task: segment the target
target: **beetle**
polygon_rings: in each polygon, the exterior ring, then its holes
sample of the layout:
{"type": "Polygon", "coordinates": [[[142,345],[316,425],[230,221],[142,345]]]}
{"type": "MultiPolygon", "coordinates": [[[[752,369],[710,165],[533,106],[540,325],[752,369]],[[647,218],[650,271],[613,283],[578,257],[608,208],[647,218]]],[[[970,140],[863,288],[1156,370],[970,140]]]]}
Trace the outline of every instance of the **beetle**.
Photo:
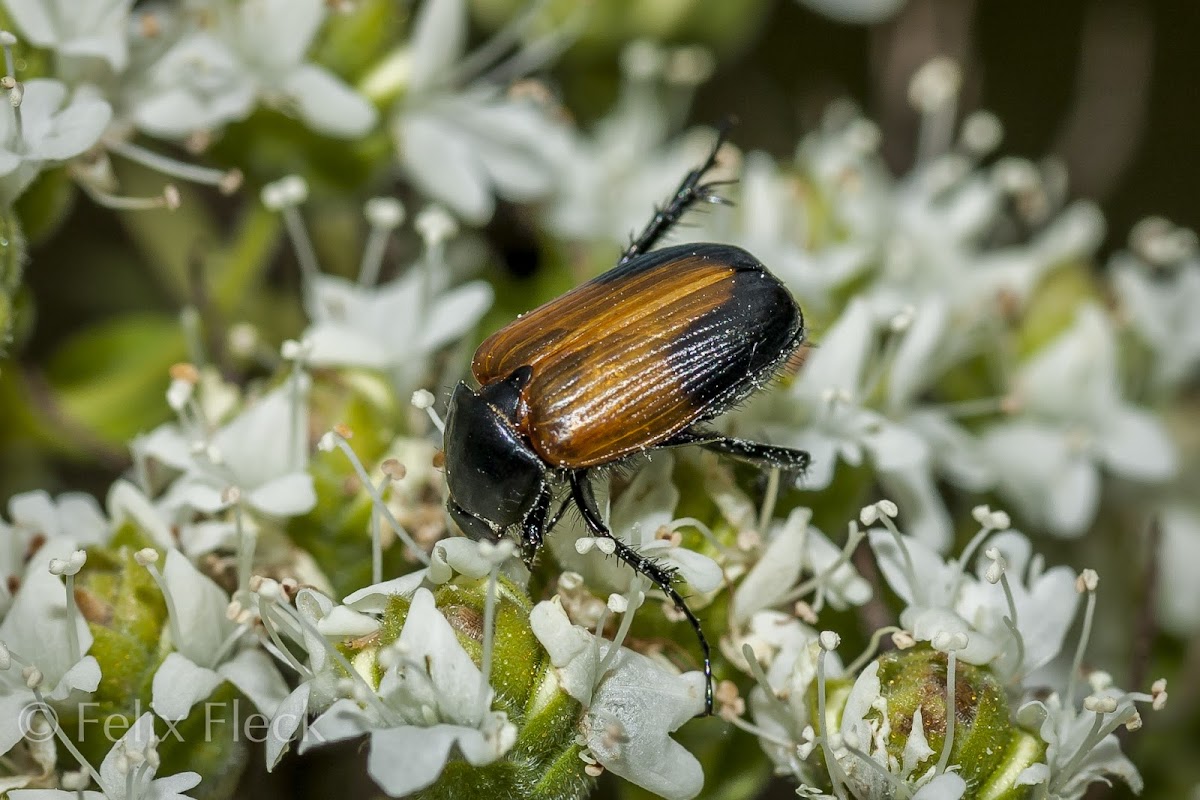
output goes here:
{"type": "Polygon", "coordinates": [[[703,425],[769,382],[806,337],[802,312],[788,291],[755,257],[739,247],[704,242],[651,249],[696,202],[725,203],[714,190],[720,183],[701,183],[714,166],[726,131],[722,131],[704,164],[686,175],[677,190],[624,252],[613,269],[520,317],[482,342],[470,365],[478,390],[461,381],[453,392],[445,421],[444,446],[449,513],[466,535],[478,540],[496,540],[512,531],[519,534],[524,558],[531,567],[543,540],[570,503],[577,507],[593,535],[613,540],[616,556],[655,584],[690,622],[702,649],[706,683],[705,714],[713,713],[712,678],[709,645],[698,620],[675,587],[671,570],[614,537],[600,513],[590,479],[591,473],[657,448],[695,445],[765,467],[801,474],[810,462],[808,452],[724,436],[703,425]],[[554,517],[549,513],[559,489],[566,495],[554,517]]]}

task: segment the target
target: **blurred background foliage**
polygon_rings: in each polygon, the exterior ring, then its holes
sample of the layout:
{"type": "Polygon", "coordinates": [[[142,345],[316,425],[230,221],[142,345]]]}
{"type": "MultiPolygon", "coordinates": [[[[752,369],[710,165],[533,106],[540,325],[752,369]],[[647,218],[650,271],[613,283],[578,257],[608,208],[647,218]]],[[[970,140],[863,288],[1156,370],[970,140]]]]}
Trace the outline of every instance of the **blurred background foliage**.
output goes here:
{"type": "MultiPolygon", "coordinates": [[[[716,59],[714,72],[676,128],[737,116],[737,146],[787,157],[832,99],[851,97],[882,128],[885,158],[898,174],[912,165],[918,120],[905,95],[913,71],[934,55],[951,55],[965,67],[961,109],[990,108],[1005,123],[1004,154],[1062,157],[1070,172],[1072,196],[1095,198],[1109,219],[1101,265],[1139,218],[1158,213],[1192,229],[1200,225],[1200,115],[1193,97],[1200,71],[1200,4],[1192,0],[909,0],[895,18],[868,26],[837,23],[793,0],[593,0],[582,37],[542,79],[583,127],[612,107],[619,86],[618,54],[634,38],[707,45],[716,59]]],[[[129,465],[125,441],[168,417],[162,397],[169,365],[190,357],[179,317],[186,306],[198,315],[215,361],[237,378],[269,373],[269,365],[238,361],[223,352],[223,332],[235,322],[253,322],[268,343],[301,333],[298,272],[277,216],[261,208],[256,190],[285,173],[303,172],[313,190],[306,214],[325,270],[348,275],[356,268],[362,235],[361,201],[375,194],[393,194],[419,205],[392,173],[385,130],[353,143],[322,138],[274,111],[262,110],[228,129],[202,159],[245,171],[246,187],[232,196],[186,187],[178,211],[112,212],[79,196],[62,170],[46,171],[16,208],[29,246],[23,288],[12,292],[13,338],[0,371],[0,500],[36,487],[52,492],[82,488],[100,494],[129,465]]],[[[504,205],[484,231],[483,274],[497,286],[497,301],[478,336],[578,281],[578,263],[540,239],[521,206],[504,205]]],[[[397,0],[363,0],[351,14],[333,16],[313,56],[354,83],[361,78],[409,26],[409,5],[397,0]]],[[[1131,756],[1147,776],[1150,796],[1170,797],[1200,779],[1200,719],[1191,719],[1185,736],[1156,737],[1153,724],[1129,743],[1131,756]]],[[[524,0],[473,0],[477,41],[524,8],[524,0]]],[[[1200,673],[1200,644],[1164,640],[1161,658],[1185,675],[1200,673]]],[[[321,769],[346,756],[339,748],[313,757],[278,781],[337,780],[321,769]]],[[[11,291],[22,282],[9,231],[0,232],[0,286],[11,291]]],[[[129,194],[153,193],[162,179],[121,164],[119,177],[129,194]]],[[[1135,627],[1137,608],[1114,593],[1103,618],[1126,631],[1135,627]]],[[[577,11],[577,0],[551,0],[545,25],[559,25],[577,11]]],[[[409,264],[417,254],[415,242],[396,240],[387,264],[409,264]]],[[[741,796],[742,787],[725,786],[711,763],[708,797],[741,796]]],[[[1196,686],[1174,683],[1175,708],[1195,708],[1196,686]]],[[[592,253],[584,272],[598,272],[611,263],[612,252],[592,253]]],[[[1093,796],[1120,796],[1127,790],[1098,787],[1093,796]]]]}

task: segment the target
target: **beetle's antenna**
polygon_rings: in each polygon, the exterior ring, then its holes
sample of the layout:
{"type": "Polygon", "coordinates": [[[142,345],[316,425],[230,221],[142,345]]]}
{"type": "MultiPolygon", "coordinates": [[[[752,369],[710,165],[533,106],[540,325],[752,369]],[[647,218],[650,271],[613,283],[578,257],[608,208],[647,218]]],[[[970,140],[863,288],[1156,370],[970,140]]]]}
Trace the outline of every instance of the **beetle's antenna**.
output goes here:
{"type": "Polygon", "coordinates": [[[584,470],[572,472],[570,480],[572,495],[589,529],[597,536],[605,538],[615,544],[614,554],[639,574],[648,578],[668,597],[688,621],[697,636],[703,655],[705,682],[705,717],[713,714],[713,687],[710,652],[710,648],[699,620],[673,585],[673,572],[669,569],[633,549],[613,534],[601,517],[591,485],[584,470]]]}
{"type": "Polygon", "coordinates": [[[648,251],[675,225],[691,206],[700,201],[721,204],[730,204],[722,197],[713,192],[717,187],[734,181],[722,181],[702,183],[703,177],[717,165],[717,155],[736,122],[736,118],[729,116],[719,124],[717,138],[705,162],[699,167],[689,172],[663,208],[656,209],[655,214],[645,228],[626,249],[619,260],[618,266],[648,251]]]}

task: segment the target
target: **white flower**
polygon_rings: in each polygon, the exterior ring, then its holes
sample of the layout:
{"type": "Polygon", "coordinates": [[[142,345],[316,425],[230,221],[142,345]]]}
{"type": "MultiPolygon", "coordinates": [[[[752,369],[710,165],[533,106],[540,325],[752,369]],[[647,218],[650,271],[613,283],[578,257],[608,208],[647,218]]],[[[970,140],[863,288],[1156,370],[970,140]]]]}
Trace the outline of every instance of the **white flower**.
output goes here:
{"type": "Polygon", "coordinates": [[[391,796],[404,796],[432,785],[455,753],[474,766],[484,766],[502,757],[515,742],[516,730],[503,712],[490,711],[494,690],[487,688],[482,716],[479,702],[483,675],[459,642],[453,628],[438,610],[428,589],[417,589],[396,646],[397,659],[384,674],[378,689],[382,706],[368,704],[365,708],[350,699],[338,700],[309,726],[300,747],[301,752],[312,746],[370,733],[368,770],[372,778],[391,796]]]}
{"type": "Polygon", "coordinates": [[[65,84],[53,79],[39,78],[25,82],[19,109],[0,107],[0,199],[7,204],[15,200],[45,165],[69,160],[85,152],[99,141],[112,116],[112,110],[107,102],[84,92],[76,92],[72,97],[65,84]]]}
{"type": "Polygon", "coordinates": [[[133,0],[3,0],[13,22],[30,42],[40,47],[53,49],[62,56],[79,57],[94,57],[105,59],[116,72],[124,69],[128,58],[127,29],[133,0]]]}
{"type": "MultiPolygon", "coordinates": [[[[259,596],[258,605],[263,626],[289,636],[308,656],[303,665],[268,644],[275,657],[288,661],[302,675],[298,686],[279,704],[268,730],[265,749],[267,769],[274,769],[310,714],[329,710],[345,693],[341,687],[350,669],[374,683],[376,671],[388,657],[397,662],[386,667],[401,672],[412,669],[406,644],[394,644],[383,652],[364,650],[351,664],[340,659],[329,642],[359,637],[376,632],[382,623],[372,614],[382,614],[393,596],[411,597],[420,590],[429,597],[428,588],[450,581],[455,572],[479,579],[496,567],[495,550],[462,537],[438,542],[433,549],[431,567],[360,590],[347,597],[344,605],[337,605],[322,593],[306,588],[298,591],[294,609],[259,596]]],[[[424,708],[396,711],[377,697],[366,709],[367,716],[381,727],[396,726],[401,719],[430,724],[424,708]]],[[[484,737],[502,736],[507,750],[509,733],[516,733],[501,714],[483,714],[484,737]]],[[[340,732],[344,725],[368,724],[343,704],[342,720],[328,714],[322,724],[340,732]]],[[[529,578],[523,564],[516,568],[525,575],[514,574],[510,566],[515,560],[506,558],[501,570],[520,584],[529,578]]],[[[455,669],[463,663],[455,653],[443,660],[440,656],[436,663],[455,669]]],[[[365,703],[367,684],[364,680],[352,696],[365,703]]],[[[320,744],[325,733],[309,734],[305,747],[320,744]]],[[[422,622],[414,622],[409,637],[422,636],[422,622]]],[[[493,694],[489,687],[482,699],[490,703],[493,694]]],[[[432,625],[440,637],[442,630],[438,624],[432,625]]],[[[478,703],[482,696],[477,691],[474,697],[478,703]]]]}
{"type": "Polygon", "coordinates": [[[1155,271],[1148,265],[1127,253],[1116,255],[1110,265],[1115,293],[1135,332],[1149,347],[1155,357],[1150,360],[1156,385],[1169,389],[1176,387],[1193,375],[1200,364],[1200,316],[1194,312],[1200,303],[1200,262],[1194,258],[1164,270],[1155,271]]]}
{"type": "Polygon", "coordinates": [[[153,677],[151,706],[161,718],[173,721],[185,719],[194,704],[206,698],[226,679],[244,693],[263,714],[270,716],[288,693],[288,689],[271,658],[258,648],[238,649],[237,642],[244,631],[226,617],[229,599],[223,590],[199,571],[176,549],[167,552],[163,576],[172,601],[169,607],[176,615],[171,620],[171,631],[179,637],[153,677]]]}
{"type": "Polygon", "coordinates": [[[1182,637],[1193,635],[1200,629],[1200,581],[1196,580],[1195,565],[1200,563],[1200,512],[1193,506],[1175,503],[1167,506],[1160,512],[1162,535],[1160,550],[1156,557],[1160,589],[1155,593],[1158,607],[1158,619],[1164,627],[1182,637]]]}
{"type": "Polygon", "coordinates": [[[838,609],[865,603],[871,596],[870,586],[841,556],[841,551],[818,529],[810,525],[812,510],[805,508],[794,509],[782,524],[777,523],[764,551],[752,568],[738,584],[732,600],[731,621],[736,626],[748,621],[758,612],[799,597],[791,596],[802,574],[822,575],[814,590],[823,592],[833,607],[838,609]]]}
{"type": "MultiPolygon", "coordinates": [[[[674,462],[673,455],[664,452],[655,454],[652,460],[641,469],[612,506],[609,524],[614,535],[637,551],[674,570],[697,592],[711,592],[721,585],[723,578],[721,567],[709,557],[672,543],[669,538],[659,538],[659,532],[670,529],[680,496],[671,479],[674,462]]],[[[593,535],[579,518],[566,518],[549,542],[558,561],[567,569],[580,573],[595,590],[626,592],[639,576],[619,560],[599,557],[591,552],[580,553],[577,542],[593,535]]],[[[607,486],[599,485],[596,500],[602,509],[607,505],[607,486]]]]}
{"type": "Polygon", "coordinates": [[[868,458],[886,491],[904,502],[910,530],[941,549],[950,539],[950,521],[934,486],[932,455],[927,442],[913,430],[864,405],[868,390],[868,367],[874,363],[878,326],[867,301],[855,298],[811,352],[795,381],[784,391],[767,394],[751,403],[746,415],[731,420],[738,425],[761,425],[768,441],[809,451],[813,461],[799,483],[807,490],[822,490],[831,484],[839,460],[855,468],[868,458]]]}
{"type": "Polygon", "coordinates": [[[375,123],[378,115],[373,105],[327,69],[304,59],[329,8],[322,0],[248,0],[237,3],[216,3],[211,9],[211,28],[187,31],[148,68],[130,93],[133,119],[139,128],[153,135],[178,138],[194,132],[213,129],[248,116],[260,100],[295,114],[316,132],[344,139],[364,135],[375,123]]]}
{"type": "Polygon", "coordinates": [[[1121,396],[1115,338],[1108,316],[1094,304],[1081,307],[1071,328],[1023,364],[1015,384],[1025,412],[1021,416],[992,426],[982,435],[983,448],[996,473],[999,491],[1017,505],[1030,520],[1061,536],[1080,536],[1090,525],[1100,497],[1101,467],[1123,479],[1156,483],[1170,479],[1177,470],[1177,454],[1161,422],[1151,411],[1130,404],[1121,396]]]}
{"type": "MultiPolygon", "coordinates": [[[[301,678],[296,688],[279,703],[272,717],[265,744],[266,767],[270,771],[276,767],[310,714],[326,710],[338,697],[338,683],[345,675],[340,666],[330,655],[319,627],[338,607],[329,598],[317,591],[305,588],[296,595],[295,611],[307,624],[300,626],[287,616],[272,615],[270,606],[260,599],[258,605],[260,614],[266,609],[267,617],[262,617],[264,626],[278,627],[279,631],[290,637],[307,655],[306,662],[299,667],[301,678]]],[[[287,656],[269,644],[268,648],[278,659],[287,660],[287,656]]]]}
{"type": "MultiPolygon", "coordinates": [[[[73,549],[70,543],[62,539],[49,541],[30,563],[22,584],[0,626],[0,640],[11,653],[19,656],[41,674],[40,694],[50,701],[66,700],[74,691],[95,692],[101,677],[99,665],[93,656],[86,654],[94,639],[81,614],[68,614],[63,580],[49,572],[47,565],[52,558],[69,559],[73,549]],[[74,626],[79,655],[71,654],[69,626],[74,626]]],[[[0,672],[0,755],[7,753],[24,735],[21,724],[22,710],[37,701],[37,696],[23,678],[21,669],[11,667],[0,672]]]]}
{"type": "MultiPolygon", "coordinates": [[[[582,241],[604,241],[625,246],[631,233],[642,228],[653,208],[677,186],[681,177],[701,163],[712,146],[713,132],[699,129],[672,142],[664,142],[667,132],[657,96],[647,81],[630,76],[628,51],[622,63],[626,68],[620,98],[613,112],[599,123],[589,135],[578,134],[572,142],[570,157],[560,168],[555,196],[547,207],[546,225],[558,235],[582,241]]],[[[626,48],[632,50],[646,43],[637,43],[626,48]]]]}
{"type": "Polygon", "coordinates": [[[312,346],[308,361],[315,365],[359,366],[390,371],[398,390],[411,389],[424,378],[429,359],[438,349],[460,338],[476,324],[493,301],[493,291],[486,282],[474,281],[447,291],[442,285],[426,286],[441,279],[427,272],[424,265],[415,265],[400,278],[378,287],[365,287],[335,276],[319,275],[312,280],[308,310],[312,324],[304,338],[312,346]]]}
{"type": "Polygon", "coordinates": [[[157,748],[158,740],[154,733],[154,715],[148,712],[139,717],[123,736],[112,747],[101,764],[99,771],[102,791],[24,790],[12,791],[9,796],[15,800],[138,800],[191,800],[183,793],[199,785],[202,776],[194,772],[184,772],[161,778],[154,778],[158,768],[157,748]]]}
{"type": "MultiPolygon", "coordinates": [[[[755,656],[764,667],[769,689],[759,684],[750,692],[748,704],[755,722],[768,736],[760,738],[760,744],[779,771],[790,773],[802,782],[810,782],[813,777],[812,769],[799,755],[795,746],[782,746],[780,742],[800,743],[806,740],[805,730],[812,722],[809,703],[810,690],[818,675],[818,660],[823,652],[818,643],[818,632],[782,612],[766,611],[755,615],[751,623],[751,635],[746,641],[755,651],[755,656]]],[[[824,652],[826,679],[841,677],[845,672],[837,652],[824,652]]]]}
{"type": "Polygon", "coordinates": [[[1115,712],[1101,715],[1065,706],[1056,692],[1044,701],[1031,701],[1020,708],[1017,717],[1023,726],[1038,729],[1041,737],[1047,744],[1046,762],[1026,769],[1018,779],[1018,784],[1047,784],[1045,797],[1051,800],[1077,800],[1083,796],[1088,786],[1095,781],[1106,781],[1109,776],[1120,778],[1136,793],[1140,793],[1143,783],[1136,767],[1121,751],[1119,741],[1110,731],[1119,726],[1132,706],[1118,691],[1110,690],[1103,694],[1118,700],[1115,712]],[[1097,738],[1095,724],[1098,716],[1109,725],[1108,734],[1097,738]]]}
{"type": "Polygon", "coordinates": [[[446,205],[466,221],[482,225],[494,212],[494,193],[511,200],[528,201],[546,194],[553,187],[558,164],[566,159],[566,130],[532,99],[507,96],[498,89],[481,83],[459,91],[453,84],[455,64],[461,60],[466,39],[467,3],[463,0],[442,0],[422,4],[413,25],[407,91],[390,124],[401,164],[424,194],[446,205]]]}
{"type": "Polygon", "coordinates": [[[265,514],[283,517],[306,513],[317,502],[312,477],[306,472],[308,453],[307,402],[308,377],[298,372],[277,388],[269,392],[228,423],[210,435],[200,430],[192,434],[173,424],[160,427],[133,444],[142,457],[150,456],[167,465],[183,472],[160,502],[169,509],[189,508],[204,513],[213,513],[239,502],[265,514]]]}
{"type": "Polygon", "coordinates": [[[931,641],[940,633],[965,633],[969,637],[967,647],[956,652],[958,659],[976,665],[989,664],[998,675],[1022,678],[1057,656],[1073,619],[1078,598],[1074,587],[1075,573],[1063,565],[1044,571],[1040,557],[1034,559],[1028,539],[1016,531],[999,532],[987,540],[989,549],[995,547],[1007,563],[1008,584],[1017,616],[1014,622],[1022,641],[1018,647],[1005,620],[1013,616],[1003,588],[984,579],[991,561],[981,560],[975,577],[966,573],[960,560],[943,561],[942,557],[914,537],[903,536],[904,552],[891,532],[877,529],[868,534],[886,582],[906,604],[899,621],[918,641],[931,641]]]}
{"type": "Polygon", "coordinates": [[[557,599],[539,603],[531,613],[530,620],[534,633],[546,649],[564,690],[585,707],[582,732],[592,756],[609,771],[669,800],[687,800],[698,795],[703,786],[703,770],[694,756],[668,735],[704,709],[704,677],[699,671],[676,675],[643,655],[622,647],[610,660],[611,642],[600,641],[598,646],[592,633],[572,624],[557,599]]]}

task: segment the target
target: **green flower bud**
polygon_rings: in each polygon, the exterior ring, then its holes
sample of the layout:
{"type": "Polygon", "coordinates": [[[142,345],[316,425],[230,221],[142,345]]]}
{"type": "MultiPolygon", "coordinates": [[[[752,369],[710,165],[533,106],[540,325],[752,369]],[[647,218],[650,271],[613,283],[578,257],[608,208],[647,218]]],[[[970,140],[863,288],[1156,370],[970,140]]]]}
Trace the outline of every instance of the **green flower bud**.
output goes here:
{"type": "MultiPolygon", "coordinates": [[[[542,800],[586,797],[595,781],[587,775],[576,738],[583,708],[562,689],[548,656],[531,629],[529,617],[533,604],[525,590],[502,576],[495,583],[495,623],[489,682],[496,693],[494,707],[505,712],[518,730],[517,742],[502,759],[482,767],[473,767],[461,760],[450,760],[436,784],[416,796],[424,800],[480,797],[524,797],[542,800]]],[[[489,578],[474,579],[460,576],[434,590],[436,604],[456,632],[460,643],[478,666],[482,663],[489,578]]],[[[372,664],[376,684],[383,672],[368,651],[378,651],[398,639],[411,605],[407,598],[394,597],[383,614],[381,632],[350,655],[355,664],[372,664]]]]}
{"type": "MultiPolygon", "coordinates": [[[[901,765],[914,728],[914,718],[919,709],[922,733],[932,753],[916,766],[910,777],[919,777],[939,762],[946,739],[949,712],[954,714],[953,738],[948,762],[971,788],[967,796],[976,800],[1014,800],[1030,796],[1031,786],[1016,786],[1016,777],[1026,768],[1044,759],[1045,744],[1037,737],[1015,725],[1005,688],[987,668],[955,661],[954,709],[947,707],[947,655],[924,645],[913,649],[886,653],[877,660],[882,699],[887,700],[887,749],[889,757],[901,765]]],[[[827,685],[827,717],[831,725],[839,725],[854,679],[830,680],[827,685]]],[[[818,715],[815,684],[808,699],[814,719],[818,715]]],[[[878,709],[868,712],[865,719],[882,721],[878,709]]]]}
{"type": "MultiPolygon", "coordinates": [[[[147,569],[136,561],[133,554],[146,543],[131,524],[118,532],[111,547],[90,550],[86,568],[78,574],[74,598],[94,637],[89,653],[99,664],[102,678],[97,689],[88,702],[59,709],[61,728],[76,740],[80,750],[93,764],[100,764],[116,739],[123,735],[139,716],[151,708],[153,677],[167,654],[167,610],[163,596],[147,569]]],[[[211,798],[230,797],[249,758],[249,750],[236,728],[232,709],[249,704],[231,684],[220,685],[205,703],[197,704],[187,718],[168,726],[160,720],[155,723],[163,774],[192,770],[203,775],[203,793],[193,796],[211,798]]]]}

